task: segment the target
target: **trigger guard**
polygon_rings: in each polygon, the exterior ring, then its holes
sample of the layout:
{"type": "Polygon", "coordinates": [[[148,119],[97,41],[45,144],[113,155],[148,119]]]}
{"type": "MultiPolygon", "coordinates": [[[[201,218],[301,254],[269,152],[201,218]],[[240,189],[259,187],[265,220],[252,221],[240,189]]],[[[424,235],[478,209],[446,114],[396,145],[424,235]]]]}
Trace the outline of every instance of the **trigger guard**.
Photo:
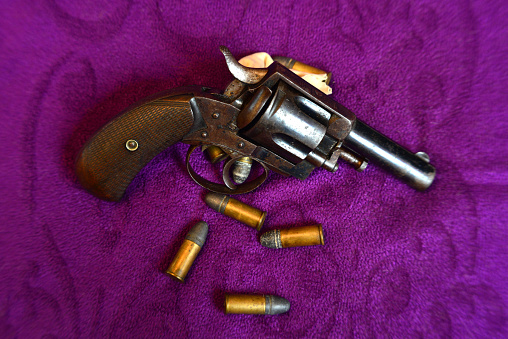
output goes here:
{"type": "Polygon", "coordinates": [[[237,159],[242,158],[240,157],[236,157],[234,158],[230,158],[230,160],[226,162],[226,163],[223,168],[223,180],[226,186],[232,190],[236,190],[237,189],[237,185],[231,180],[230,174],[230,170],[231,166],[235,163],[237,159]]]}
{"type": "MultiPolygon", "coordinates": [[[[190,163],[190,157],[193,152],[200,146],[198,145],[193,146],[189,147],[186,158],[186,166],[189,176],[199,185],[204,188],[217,193],[225,194],[230,195],[241,194],[246,193],[252,191],[258,187],[265,182],[268,176],[269,169],[262,163],[260,163],[263,168],[264,172],[254,180],[242,184],[237,186],[231,183],[234,189],[224,185],[212,182],[204,178],[195,172],[190,163]]],[[[224,169],[223,179],[225,178],[227,173],[229,177],[229,169],[234,162],[237,158],[229,160],[224,169]]],[[[227,179],[231,180],[230,178],[227,179]]]]}

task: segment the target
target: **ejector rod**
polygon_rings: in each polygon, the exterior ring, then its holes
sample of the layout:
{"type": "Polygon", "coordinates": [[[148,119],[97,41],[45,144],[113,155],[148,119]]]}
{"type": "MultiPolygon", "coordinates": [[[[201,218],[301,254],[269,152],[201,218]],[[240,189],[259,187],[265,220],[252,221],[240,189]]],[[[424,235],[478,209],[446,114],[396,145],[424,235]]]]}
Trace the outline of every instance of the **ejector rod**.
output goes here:
{"type": "Polygon", "coordinates": [[[396,176],[413,188],[423,191],[430,186],[434,179],[435,175],[435,168],[429,162],[429,158],[425,153],[421,152],[414,154],[359,120],[356,120],[355,126],[343,143],[342,145],[364,157],[370,162],[374,163],[396,176]]]}

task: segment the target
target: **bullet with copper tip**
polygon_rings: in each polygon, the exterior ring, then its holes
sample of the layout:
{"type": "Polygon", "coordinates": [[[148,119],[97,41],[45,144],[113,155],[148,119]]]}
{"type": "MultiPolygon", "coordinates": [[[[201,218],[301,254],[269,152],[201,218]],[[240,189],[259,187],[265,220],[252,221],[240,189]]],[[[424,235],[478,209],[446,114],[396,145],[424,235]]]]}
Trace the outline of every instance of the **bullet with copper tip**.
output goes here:
{"type": "Polygon", "coordinates": [[[260,243],[265,247],[276,249],[291,247],[309,246],[316,245],[324,245],[322,224],[317,225],[298,227],[287,229],[276,229],[263,233],[260,238],[260,243]]]}
{"type": "Polygon", "coordinates": [[[201,249],[206,239],[208,232],[208,225],[205,221],[200,221],[192,227],[190,231],[187,234],[179,250],[169,267],[165,272],[167,274],[179,281],[184,282],[186,276],[193,263],[201,249]]]}
{"type": "Polygon", "coordinates": [[[208,192],[205,197],[205,203],[213,209],[221,213],[245,224],[259,231],[262,227],[267,213],[256,208],[243,203],[226,195],[213,192],[208,192]]]}
{"type": "Polygon", "coordinates": [[[273,315],[282,314],[288,312],[290,308],[290,302],[286,299],[281,297],[270,295],[258,295],[236,294],[226,294],[225,299],[225,314],[258,314],[273,315]]]}

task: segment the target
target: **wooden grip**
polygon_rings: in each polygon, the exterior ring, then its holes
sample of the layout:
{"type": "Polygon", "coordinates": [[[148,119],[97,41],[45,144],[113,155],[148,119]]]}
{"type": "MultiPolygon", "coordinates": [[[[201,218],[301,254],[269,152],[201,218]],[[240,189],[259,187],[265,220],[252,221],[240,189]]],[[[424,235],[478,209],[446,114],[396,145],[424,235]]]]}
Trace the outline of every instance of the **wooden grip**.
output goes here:
{"type": "Polygon", "coordinates": [[[130,183],[139,171],[154,157],[166,148],[179,141],[188,133],[193,124],[194,119],[189,101],[193,96],[189,94],[181,95],[166,95],[157,96],[150,101],[129,108],[105,126],[84,145],[78,157],[76,167],[76,174],[81,184],[94,195],[104,200],[117,201],[121,199],[130,183]]]}

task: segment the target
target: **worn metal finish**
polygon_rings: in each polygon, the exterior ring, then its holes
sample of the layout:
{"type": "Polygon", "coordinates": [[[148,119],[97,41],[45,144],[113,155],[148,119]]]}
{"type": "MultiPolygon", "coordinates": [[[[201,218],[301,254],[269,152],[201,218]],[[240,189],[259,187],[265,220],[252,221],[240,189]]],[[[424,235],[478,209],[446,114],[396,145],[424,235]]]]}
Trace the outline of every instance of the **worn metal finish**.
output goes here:
{"type": "Polygon", "coordinates": [[[189,174],[195,182],[209,190],[225,194],[239,194],[249,192],[262,184],[267,177],[269,169],[286,176],[292,176],[301,180],[306,179],[315,168],[320,167],[332,172],[337,171],[339,158],[361,171],[370,163],[378,164],[416,189],[423,190],[430,186],[435,176],[435,169],[429,162],[428,156],[422,152],[414,154],[356,119],[353,113],[277,62],[264,69],[246,68],[240,65],[226,48],[222,48],[229,68],[237,79],[228,86],[227,93],[222,94],[210,88],[196,86],[156,95],[130,108],[96,134],[84,147],[78,159],[76,170],[81,184],[98,197],[111,200],[119,200],[134,177],[155,155],[176,142],[181,141],[192,145],[187,153],[186,164],[189,174]],[[223,183],[213,183],[199,175],[189,163],[192,152],[202,145],[211,145],[219,148],[232,159],[224,164],[223,183]],[[228,172],[235,162],[245,156],[262,165],[264,172],[258,178],[237,185],[228,172]],[[126,140],[136,140],[140,146],[135,152],[126,150],[135,143],[126,144],[126,140]],[[114,144],[113,148],[103,146],[114,144]]]}
{"type": "Polygon", "coordinates": [[[210,192],[205,195],[205,203],[214,210],[256,229],[259,231],[262,227],[266,217],[266,212],[260,210],[254,207],[250,206],[235,199],[219,193],[210,192]]]}
{"type": "Polygon", "coordinates": [[[323,225],[319,224],[317,225],[298,227],[287,229],[279,229],[268,231],[261,235],[260,242],[265,247],[277,249],[291,247],[296,247],[318,245],[324,245],[324,240],[322,226],[323,225]]]}
{"type": "MultiPolygon", "coordinates": [[[[224,91],[224,96],[228,98],[231,102],[235,102],[247,88],[247,85],[239,80],[238,79],[234,79],[226,88],[224,91]]],[[[239,107],[241,107],[243,102],[239,102],[239,107]]]]}
{"type": "Polygon", "coordinates": [[[240,64],[232,55],[228,48],[224,46],[221,46],[220,49],[224,56],[226,60],[227,65],[230,71],[234,77],[242,82],[249,84],[256,84],[267,74],[268,70],[265,68],[252,68],[246,67],[240,64]]]}
{"type": "MultiPolygon", "coordinates": [[[[325,95],[292,72],[275,62],[268,68],[262,82],[249,85],[236,93],[236,101],[242,102],[242,106],[232,105],[211,97],[195,97],[191,102],[193,109],[202,119],[208,135],[205,139],[198,132],[190,133],[184,138],[184,142],[214,143],[234,158],[248,157],[272,170],[284,175],[290,175],[303,180],[318,166],[332,172],[337,171],[339,159],[346,161],[358,171],[364,170],[375,152],[358,147],[353,140],[356,135],[352,133],[353,127],[362,125],[350,111],[325,95]],[[221,111],[220,118],[214,118],[204,112],[216,112],[221,111]]],[[[239,194],[247,191],[247,186],[237,185],[229,177],[229,173],[224,172],[224,186],[210,184],[204,180],[196,180],[192,172],[190,176],[206,188],[213,191],[229,194],[239,194]]],[[[413,166],[412,170],[416,176],[426,176],[419,168],[413,166]]],[[[399,169],[383,165],[400,177],[399,169]]],[[[248,183],[248,189],[255,189],[253,182],[260,183],[259,179],[248,183]]],[[[404,148],[390,141],[394,148],[404,148]]],[[[427,175],[427,181],[431,182],[433,178],[427,175]]],[[[379,162],[374,158],[373,163],[379,162]]],[[[417,159],[423,161],[422,156],[417,159]]]]}
{"type": "Polygon", "coordinates": [[[281,297],[270,295],[258,295],[236,294],[226,294],[224,306],[225,306],[225,314],[258,314],[273,315],[282,314],[288,312],[290,308],[290,302],[286,299],[281,297]]]}
{"type": "Polygon", "coordinates": [[[366,169],[368,165],[368,161],[365,159],[344,148],[339,148],[339,158],[354,167],[356,171],[361,172],[362,172],[366,169]]]}
{"type": "Polygon", "coordinates": [[[433,181],[435,176],[435,168],[429,162],[428,154],[426,157],[419,154],[414,154],[394,142],[385,136],[358,120],[355,127],[346,139],[343,145],[357,153],[365,156],[370,161],[387,170],[399,178],[413,188],[423,191],[429,187],[433,181]]]}
{"type": "Polygon", "coordinates": [[[186,237],[173,260],[165,273],[177,280],[183,283],[193,263],[201,249],[206,239],[208,232],[208,224],[202,221],[194,225],[191,230],[187,233],[186,237]]]}
{"type": "Polygon", "coordinates": [[[242,109],[237,118],[237,126],[241,129],[245,127],[253,121],[256,117],[262,110],[270,98],[272,94],[271,90],[265,86],[260,86],[254,93],[252,97],[245,105],[242,109]]]}
{"type": "MultiPolygon", "coordinates": [[[[258,118],[257,122],[249,128],[242,130],[242,134],[253,140],[272,151],[294,163],[300,162],[306,158],[308,154],[318,146],[323,139],[326,133],[326,126],[322,124],[300,110],[293,100],[289,86],[281,82],[277,87],[273,98],[264,112],[259,111],[257,116],[250,118],[251,121],[258,118]]],[[[241,111],[238,119],[241,119],[245,111],[241,111]]]]}

